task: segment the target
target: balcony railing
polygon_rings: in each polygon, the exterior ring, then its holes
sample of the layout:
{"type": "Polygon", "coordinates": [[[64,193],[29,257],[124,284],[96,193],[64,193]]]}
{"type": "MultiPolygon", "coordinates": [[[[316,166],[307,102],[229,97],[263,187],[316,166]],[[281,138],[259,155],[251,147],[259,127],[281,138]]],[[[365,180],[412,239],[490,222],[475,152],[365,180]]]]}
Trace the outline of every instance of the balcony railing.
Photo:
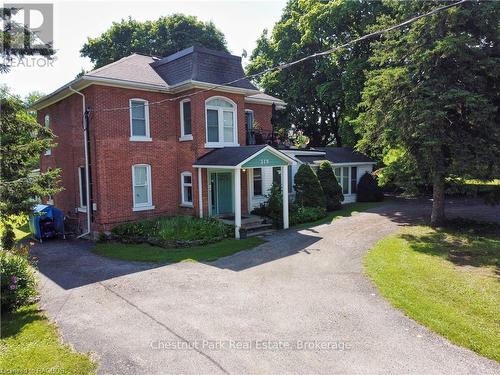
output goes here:
{"type": "Polygon", "coordinates": [[[275,143],[275,139],[272,132],[266,132],[258,131],[250,130],[252,131],[247,131],[246,136],[246,145],[254,145],[271,144],[275,143]]]}

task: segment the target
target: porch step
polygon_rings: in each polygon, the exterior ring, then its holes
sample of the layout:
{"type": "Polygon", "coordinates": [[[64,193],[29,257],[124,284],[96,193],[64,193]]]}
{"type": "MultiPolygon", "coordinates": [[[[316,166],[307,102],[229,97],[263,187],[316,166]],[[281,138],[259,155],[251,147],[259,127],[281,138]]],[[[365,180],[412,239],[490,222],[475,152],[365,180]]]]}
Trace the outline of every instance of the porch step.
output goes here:
{"type": "Polygon", "coordinates": [[[248,232],[258,230],[267,229],[272,227],[272,224],[268,223],[256,222],[249,224],[243,224],[242,227],[243,228],[247,230],[248,232]]]}
{"type": "Polygon", "coordinates": [[[264,229],[262,230],[247,232],[247,237],[263,236],[266,235],[270,234],[276,231],[273,229],[264,229]]]}

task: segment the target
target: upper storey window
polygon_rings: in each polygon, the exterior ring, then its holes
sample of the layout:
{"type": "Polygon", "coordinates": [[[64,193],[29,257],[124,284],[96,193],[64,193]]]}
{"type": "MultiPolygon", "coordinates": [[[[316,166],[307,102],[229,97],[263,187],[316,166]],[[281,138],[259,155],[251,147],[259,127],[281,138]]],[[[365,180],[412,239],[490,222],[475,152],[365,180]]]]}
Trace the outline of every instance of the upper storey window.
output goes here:
{"type": "Polygon", "coordinates": [[[181,141],[186,140],[192,140],[192,134],[191,111],[191,100],[187,99],[180,102],[180,108],[181,130],[181,141]]]}
{"type": "Polygon", "coordinates": [[[130,118],[131,134],[130,141],[151,141],[150,135],[149,122],[149,106],[147,100],[137,99],[130,99],[130,118]]]}
{"type": "Polygon", "coordinates": [[[214,97],[208,99],[206,102],[206,147],[214,147],[237,146],[237,117],[236,104],[228,99],[220,97],[214,97]]]}
{"type": "MultiPolygon", "coordinates": [[[[50,129],[51,124],[50,123],[50,115],[48,114],[47,113],[44,117],[44,126],[49,129],[50,129]]],[[[47,149],[45,152],[46,157],[47,156],[51,155],[51,149],[47,149]]]]}

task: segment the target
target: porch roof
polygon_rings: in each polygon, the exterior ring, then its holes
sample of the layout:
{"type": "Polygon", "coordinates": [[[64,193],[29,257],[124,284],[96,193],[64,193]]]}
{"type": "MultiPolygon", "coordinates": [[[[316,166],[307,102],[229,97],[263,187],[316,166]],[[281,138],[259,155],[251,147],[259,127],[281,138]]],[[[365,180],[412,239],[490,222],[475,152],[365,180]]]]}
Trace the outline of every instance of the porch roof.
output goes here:
{"type": "Polygon", "coordinates": [[[285,164],[295,164],[295,161],[290,157],[268,145],[250,145],[252,146],[227,147],[216,149],[197,159],[193,166],[206,168],[209,167],[220,168],[253,167],[251,161],[260,155],[267,155],[267,164],[261,166],[268,167],[277,166],[285,164]]]}

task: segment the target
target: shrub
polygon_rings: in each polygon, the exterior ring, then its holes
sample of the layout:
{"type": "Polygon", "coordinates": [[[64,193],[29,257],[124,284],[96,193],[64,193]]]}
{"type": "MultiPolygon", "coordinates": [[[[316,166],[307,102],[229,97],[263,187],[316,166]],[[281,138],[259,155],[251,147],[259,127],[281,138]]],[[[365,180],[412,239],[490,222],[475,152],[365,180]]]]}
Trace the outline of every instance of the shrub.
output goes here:
{"type": "Polygon", "coordinates": [[[13,248],[15,244],[15,234],[11,225],[9,224],[5,224],[2,234],[1,239],[2,248],[5,250],[9,250],[13,248]]]}
{"type": "Polygon", "coordinates": [[[302,223],[313,222],[326,217],[326,212],[325,208],[319,207],[303,207],[293,203],[290,207],[290,225],[296,225],[302,223]]]}
{"type": "Polygon", "coordinates": [[[366,172],[360,179],[358,184],[357,191],[357,202],[377,202],[383,200],[383,192],[379,186],[378,186],[377,182],[374,177],[370,173],[366,172]]]}
{"type": "Polygon", "coordinates": [[[344,199],[341,186],[339,185],[334,173],[331,163],[327,161],[325,161],[320,164],[317,175],[319,181],[323,190],[325,197],[326,204],[326,208],[328,211],[337,210],[341,208],[341,203],[344,199]]]}
{"type": "Polygon", "coordinates": [[[324,193],[317,176],[315,174],[309,165],[305,164],[302,164],[295,175],[294,180],[294,187],[296,191],[296,202],[303,207],[325,207],[325,202],[324,193]]]}
{"type": "Polygon", "coordinates": [[[220,238],[231,237],[233,234],[232,227],[218,220],[211,218],[197,218],[189,216],[178,216],[176,217],[162,217],[134,222],[121,224],[112,229],[112,234],[117,237],[124,239],[151,239],[181,241],[188,241],[211,240],[215,238],[220,238]]]}
{"type": "Polygon", "coordinates": [[[268,200],[266,204],[266,208],[267,216],[271,218],[274,227],[279,228],[283,228],[283,197],[280,184],[273,184],[269,191],[268,200]]]}
{"type": "Polygon", "coordinates": [[[36,279],[34,269],[29,265],[28,257],[3,251],[0,254],[0,269],[1,279],[0,283],[1,295],[0,299],[2,312],[13,311],[24,305],[30,304],[36,295],[36,279]]]}

